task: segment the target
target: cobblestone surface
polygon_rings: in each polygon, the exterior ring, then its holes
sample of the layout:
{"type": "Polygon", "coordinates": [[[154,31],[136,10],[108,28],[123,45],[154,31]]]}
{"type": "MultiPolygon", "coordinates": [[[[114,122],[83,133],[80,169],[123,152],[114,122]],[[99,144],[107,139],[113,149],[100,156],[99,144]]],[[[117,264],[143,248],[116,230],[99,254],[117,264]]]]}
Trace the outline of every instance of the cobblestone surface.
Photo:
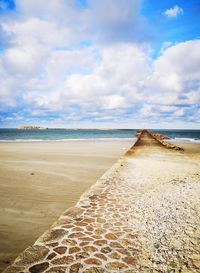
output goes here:
{"type": "Polygon", "coordinates": [[[145,132],[138,136],[138,141],[132,149],[123,157],[86,193],[82,197],[75,207],[66,211],[59,219],[33,246],[26,249],[4,273],[30,273],[38,273],[42,272],[49,273],[102,273],[115,272],[127,273],[156,272],[173,273],[200,272],[200,188],[200,161],[189,157],[182,152],[168,150],[158,141],[145,132]]]}

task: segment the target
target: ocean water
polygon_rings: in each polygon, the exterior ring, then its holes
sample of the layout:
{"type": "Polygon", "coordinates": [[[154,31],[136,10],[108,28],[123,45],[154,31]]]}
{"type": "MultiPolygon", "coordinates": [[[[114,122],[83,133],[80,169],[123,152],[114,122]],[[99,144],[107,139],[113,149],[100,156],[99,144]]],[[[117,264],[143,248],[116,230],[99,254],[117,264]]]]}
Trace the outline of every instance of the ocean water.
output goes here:
{"type": "MultiPolygon", "coordinates": [[[[115,129],[111,130],[85,129],[59,129],[37,130],[20,130],[16,129],[0,128],[0,142],[31,142],[54,141],[66,141],[89,140],[94,140],[98,141],[111,140],[133,139],[138,129],[115,129]]],[[[167,136],[173,141],[181,142],[196,143],[200,143],[200,130],[158,130],[154,129],[153,132],[158,132],[167,136]]]]}

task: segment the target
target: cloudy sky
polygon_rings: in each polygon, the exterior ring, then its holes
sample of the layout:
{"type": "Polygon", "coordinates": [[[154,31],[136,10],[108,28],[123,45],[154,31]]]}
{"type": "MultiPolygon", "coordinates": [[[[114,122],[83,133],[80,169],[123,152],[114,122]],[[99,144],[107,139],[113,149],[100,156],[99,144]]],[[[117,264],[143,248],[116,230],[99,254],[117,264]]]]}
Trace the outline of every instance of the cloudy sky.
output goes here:
{"type": "Polygon", "coordinates": [[[0,0],[0,127],[15,127],[24,124],[44,125],[49,127],[114,128],[200,128],[200,0],[182,0],[155,1],[149,0],[14,0],[0,0]]]}

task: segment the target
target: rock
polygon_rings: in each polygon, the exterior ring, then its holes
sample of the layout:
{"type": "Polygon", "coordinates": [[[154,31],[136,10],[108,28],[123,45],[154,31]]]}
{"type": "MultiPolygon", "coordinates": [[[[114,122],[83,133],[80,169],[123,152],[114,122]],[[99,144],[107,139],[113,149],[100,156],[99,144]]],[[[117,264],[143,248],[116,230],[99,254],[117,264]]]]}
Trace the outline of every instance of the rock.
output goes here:
{"type": "Polygon", "coordinates": [[[168,139],[170,138],[166,136],[159,133],[151,133],[153,136],[159,140],[163,140],[168,139]]]}
{"type": "Polygon", "coordinates": [[[101,228],[96,229],[94,232],[96,235],[101,235],[106,233],[106,230],[101,228]]]}
{"type": "Polygon", "coordinates": [[[100,260],[96,258],[89,258],[84,261],[86,264],[93,265],[101,265],[102,264],[101,260],[100,260]]]}
{"type": "Polygon", "coordinates": [[[67,247],[58,247],[54,248],[54,251],[58,253],[59,254],[63,254],[67,251],[67,247]]]}
{"type": "Polygon", "coordinates": [[[73,262],[74,259],[73,256],[63,256],[65,257],[55,259],[51,261],[52,264],[61,265],[65,264],[69,264],[73,262]]]}
{"type": "Polygon", "coordinates": [[[61,229],[53,229],[48,231],[41,237],[40,241],[41,240],[43,242],[49,242],[47,241],[52,242],[57,241],[63,237],[65,235],[66,235],[67,232],[65,230],[61,229]]]}
{"type": "Polygon", "coordinates": [[[94,241],[94,244],[99,246],[103,246],[103,245],[107,244],[107,240],[98,240],[94,241]]]}
{"type": "Polygon", "coordinates": [[[116,260],[118,260],[122,257],[116,252],[114,252],[110,254],[109,257],[116,260]]]}
{"type": "Polygon", "coordinates": [[[78,264],[73,264],[70,268],[69,273],[76,273],[81,272],[79,270],[83,268],[83,265],[80,263],[76,263],[78,264]]]}
{"type": "Polygon", "coordinates": [[[90,268],[84,271],[84,273],[103,273],[106,271],[104,269],[96,267],[91,267],[93,268],[90,268]]]}
{"type": "Polygon", "coordinates": [[[103,247],[105,248],[101,248],[101,252],[105,254],[112,252],[112,249],[109,247],[103,247]]]}
{"type": "Polygon", "coordinates": [[[83,250],[87,252],[96,252],[97,250],[97,248],[92,246],[86,246],[82,248],[84,249],[83,250]]]}
{"type": "Polygon", "coordinates": [[[120,243],[116,242],[111,242],[110,245],[111,247],[116,248],[123,248],[123,247],[120,243]]]}
{"type": "Polygon", "coordinates": [[[117,240],[117,236],[115,234],[111,233],[107,233],[105,236],[106,239],[111,240],[117,240]]]}
{"type": "Polygon", "coordinates": [[[62,244],[67,245],[74,246],[78,243],[74,240],[70,239],[64,239],[62,242],[62,244]]]}
{"type": "Polygon", "coordinates": [[[45,262],[39,264],[37,264],[29,268],[29,271],[32,273],[38,273],[43,272],[49,267],[49,263],[45,262]]]}
{"type": "Polygon", "coordinates": [[[69,254],[71,254],[79,252],[81,249],[78,247],[71,247],[69,250],[69,254]]]}
{"type": "Polygon", "coordinates": [[[105,255],[98,253],[94,255],[96,256],[96,257],[102,260],[107,261],[107,259],[105,255]]]}
{"type": "Polygon", "coordinates": [[[52,247],[57,247],[59,245],[58,242],[53,242],[55,243],[51,243],[45,244],[45,246],[52,247]]]}
{"type": "Polygon", "coordinates": [[[81,232],[76,232],[71,234],[67,237],[72,238],[80,238],[86,236],[81,232]]]}
{"type": "Polygon", "coordinates": [[[89,243],[89,241],[85,241],[87,242],[82,242],[79,244],[82,248],[82,246],[87,246],[89,243]]]}
{"type": "Polygon", "coordinates": [[[81,252],[76,254],[76,259],[78,260],[79,259],[83,259],[89,257],[89,254],[86,252],[81,252]]]}
{"type": "Polygon", "coordinates": [[[64,267],[52,267],[52,268],[45,272],[46,273],[65,273],[66,272],[66,268],[64,267]]]}
{"type": "Polygon", "coordinates": [[[28,247],[23,253],[19,255],[17,259],[15,260],[15,264],[18,266],[23,266],[38,262],[44,259],[47,255],[49,251],[46,247],[42,246],[31,246],[33,247],[28,247]]]}
{"type": "Polygon", "coordinates": [[[118,262],[110,262],[112,263],[108,263],[106,266],[107,269],[112,270],[119,270],[127,268],[127,267],[124,263],[118,262]]]}
{"type": "Polygon", "coordinates": [[[51,260],[57,255],[53,252],[50,254],[49,255],[47,258],[47,260],[51,260]]]}
{"type": "Polygon", "coordinates": [[[122,259],[123,261],[124,262],[129,265],[135,265],[136,263],[136,259],[135,258],[130,256],[129,258],[128,256],[122,259]]]}

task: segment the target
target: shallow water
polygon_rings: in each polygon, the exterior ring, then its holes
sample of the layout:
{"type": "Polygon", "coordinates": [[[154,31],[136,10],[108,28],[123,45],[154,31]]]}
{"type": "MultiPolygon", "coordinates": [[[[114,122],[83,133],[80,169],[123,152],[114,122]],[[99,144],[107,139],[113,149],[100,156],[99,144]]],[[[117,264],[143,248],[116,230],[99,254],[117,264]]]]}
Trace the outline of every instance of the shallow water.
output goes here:
{"type": "MultiPolygon", "coordinates": [[[[58,141],[66,141],[89,140],[95,140],[102,141],[109,140],[113,141],[114,140],[118,140],[133,139],[137,130],[135,129],[121,129],[112,130],[82,129],[59,129],[37,130],[28,130],[8,129],[4,129],[0,128],[0,142],[29,142],[58,141]]],[[[200,142],[200,130],[166,130],[152,130],[158,132],[167,136],[171,139],[176,141],[187,142],[200,142]]]]}

